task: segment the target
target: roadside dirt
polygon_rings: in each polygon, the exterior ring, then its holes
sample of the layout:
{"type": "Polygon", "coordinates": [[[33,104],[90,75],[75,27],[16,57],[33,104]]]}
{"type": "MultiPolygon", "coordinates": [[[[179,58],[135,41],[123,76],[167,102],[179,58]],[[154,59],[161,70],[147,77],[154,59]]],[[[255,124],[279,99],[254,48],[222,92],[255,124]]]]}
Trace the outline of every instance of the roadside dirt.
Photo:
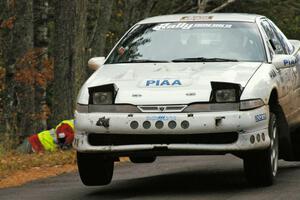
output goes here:
{"type": "MultiPolygon", "coordinates": [[[[75,164],[66,164],[62,165],[58,165],[47,167],[44,166],[40,167],[35,167],[28,169],[17,170],[10,174],[4,177],[0,177],[0,189],[5,188],[19,186],[32,181],[45,178],[56,176],[66,173],[76,172],[77,170],[77,165],[75,164]]],[[[125,158],[120,158],[120,162],[117,163],[118,165],[121,162],[128,162],[129,160],[128,158],[124,157],[125,158]]]]}
{"type": "Polygon", "coordinates": [[[18,186],[28,182],[43,178],[45,178],[59,175],[64,173],[68,173],[77,171],[77,166],[73,164],[67,164],[65,165],[59,165],[51,167],[36,167],[26,170],[19,170],[14,173],[3,179],[0,179],[0,188],[4,188],[18,186]]]}

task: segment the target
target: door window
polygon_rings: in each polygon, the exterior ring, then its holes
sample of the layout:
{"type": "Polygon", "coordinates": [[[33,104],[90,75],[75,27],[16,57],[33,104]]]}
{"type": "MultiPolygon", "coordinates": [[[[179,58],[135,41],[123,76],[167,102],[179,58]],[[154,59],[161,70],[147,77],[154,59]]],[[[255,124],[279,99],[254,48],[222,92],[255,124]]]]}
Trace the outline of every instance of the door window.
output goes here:
{"type": "Polygon", "coordinates": [[[263,29],[265,30],[265,34],[266,33],[269,40],[273,47],[276,54],[286,54],[286,52],[284,48],[279,39],[274,30],[269,23],[266,20],[262,22],[263,29]]]}
{"type": "Polygon", "coordinates": [[[269,22],[269,23],[276,34],[285,50],[288,54],[291,54],[293,51],[293,47],[285,36],[275,24],[270,21],[269,22]]]}

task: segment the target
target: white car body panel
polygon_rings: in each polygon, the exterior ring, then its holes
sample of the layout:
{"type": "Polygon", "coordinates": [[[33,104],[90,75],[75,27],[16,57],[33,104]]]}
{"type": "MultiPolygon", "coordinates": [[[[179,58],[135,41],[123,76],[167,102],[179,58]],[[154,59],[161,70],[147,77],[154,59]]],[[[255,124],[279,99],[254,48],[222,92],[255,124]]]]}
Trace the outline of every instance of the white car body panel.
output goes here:
{"type": "Polygon", "coordinates": [[[177,150],[183,152],[192,150],[197,152],[210,151],[221,151],[225,152],[253,150],[267,148],[270,144],[270,139],[268,135],[269,107],[270,96],[275,90],[280,104],[283,110],[289,125],[300,126],[300,41],[292,41],[294,48],[294,55],[297,59],[297,63],[288,64],[286,68],[278,69],[271,63],[274,53],[260,22],[268,19],[260,15],[238,14],[187,14],[185,15],[174,15],[149,18],[137,23],[138,24],[169,22],[200,21],[234,21],[252,23],[256,23],[260,31],[266,53],[266,62],[206,62],[166,63],[146,63],[108,64],[101,66],[83,85],[78,95],[77,104],[88,107],[89,101],[89,88],[113,83],[118,90],[114,104],[128,104],[136,106],[159,105],[188,105],[192,103],[209,103],[212,90],[210,82],[223,82],[239,84],[243,90],[239,100],[260,99],[265,103],[262,107],[247,111],[240,110],[219,112],[193,112],[193,117],[189,117],[188,113],[177,112],[173,113],[133,113],[85,112],[75,111],[75,122],[76,132],[74,147],[81,152],[104,152],[108,153],[119,152],[132,152],[146,150],[152,150],[157,147],[164,147],[170,150],[177,150]],[[222,132],[238,132],[239,136],[236,142],[229,144],[157,144],[107,145],[92,146],[88,143],[88,133],[103,134],[183,134],[222,133],[222,132]],[[184,129],[179,126],[172,130],[165,125],[161,130],[154,127],[154,123],[162,119],[167,124],[171,119],[179,124],[186,119],[190,124],[189,129],[184,129]],[[96,122],[102,117],[109,119],[109,127],[100,127],[96,122]],[[151,121],[152,127],[146,130],[140,126],[144,121],[151,121]],[[138,129],[131,129],[130,124],[133,120],[139,123],[138,129]],[[216,124],[216,118],[222,117],[221,124],[216,124]],[[250,136],[257,138],[255,143],[250,142],[250,136]],[[175,80],[180,80],[181,85],[173,84],[175,80]],[[161,81],[166,81],[169,83],[161,85],[161,81]],[[257,139],[262,137],[263,134],[265,139],[257,139]],[[256,117],[263,115],[262,119],[256,117]]]}
{"type": "Polygon", "coordinates": [[[134,64],[123,64],[105,65],[97,71],[93,75],[84,85],[81,90],[77,102],[81,104],[88,104],[88,88],[91,87],[113,83],[119,88],[119,91],[115,103],[126,103],[136,105],[174,104],[187,104],[195,102],[208,102],[210,97],[211,90],[210,81],[237,83],[244,87],[255,71],[260,67],[261,63],[226,63],[218,63],[218,66],[214,63],[182,63],[134,64]],[[172,85],[168,86],[157,86],[153,84],[147,87],[145,81],[150,80],[170,80],[170,81],[179,79],[182,83],[182,85],[177,87],[172,85]],[[188,93],[195,93],[195,96],[187,96],[188,93]],[[134,94],[140,94],[140,97],[133,97],[134,94]]]}

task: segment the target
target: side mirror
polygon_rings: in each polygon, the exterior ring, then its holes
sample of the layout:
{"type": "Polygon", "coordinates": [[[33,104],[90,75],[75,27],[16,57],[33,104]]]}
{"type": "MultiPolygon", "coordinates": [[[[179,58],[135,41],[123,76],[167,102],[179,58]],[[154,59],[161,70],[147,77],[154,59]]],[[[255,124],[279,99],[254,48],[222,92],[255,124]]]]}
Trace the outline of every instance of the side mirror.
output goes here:
{"type": "Polygon", "coordinates": [[[272,60],[272,64],[278,69],[288,68],[294,66],[297,62],[297,61],[296,57],[292,56],[293,55],[277,54],[279,55],[274,55],[273,59],[272,60]]]}
{"type": "Polygon", "coordinates": [[[103,65],[105,61],[105,57],[95,57],[91,58],[88,62],[88,65],[90,69],[94,70],[94,71],[98,69],[103,65]]]}

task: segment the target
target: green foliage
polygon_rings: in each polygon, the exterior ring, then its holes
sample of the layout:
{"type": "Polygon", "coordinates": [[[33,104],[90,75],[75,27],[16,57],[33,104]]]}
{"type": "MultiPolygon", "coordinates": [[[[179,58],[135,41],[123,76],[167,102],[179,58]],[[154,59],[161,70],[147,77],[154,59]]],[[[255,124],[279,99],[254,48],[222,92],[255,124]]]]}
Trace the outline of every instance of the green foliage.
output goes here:
{"type": "Polygon", "coordinates": [[[300,39],[300,0],[240,0],[231,6],[225,9],[224,12],[254,13],[260,14],[265,16],[272,20],[282,31],[288,38],[293,39],[300,39]]]}
{"type": "Polygon", "coordinates": [[[0,158],[3,156],[5,151],[4,150],[3,144],[1,142],[0,145],[0,158]]]}

